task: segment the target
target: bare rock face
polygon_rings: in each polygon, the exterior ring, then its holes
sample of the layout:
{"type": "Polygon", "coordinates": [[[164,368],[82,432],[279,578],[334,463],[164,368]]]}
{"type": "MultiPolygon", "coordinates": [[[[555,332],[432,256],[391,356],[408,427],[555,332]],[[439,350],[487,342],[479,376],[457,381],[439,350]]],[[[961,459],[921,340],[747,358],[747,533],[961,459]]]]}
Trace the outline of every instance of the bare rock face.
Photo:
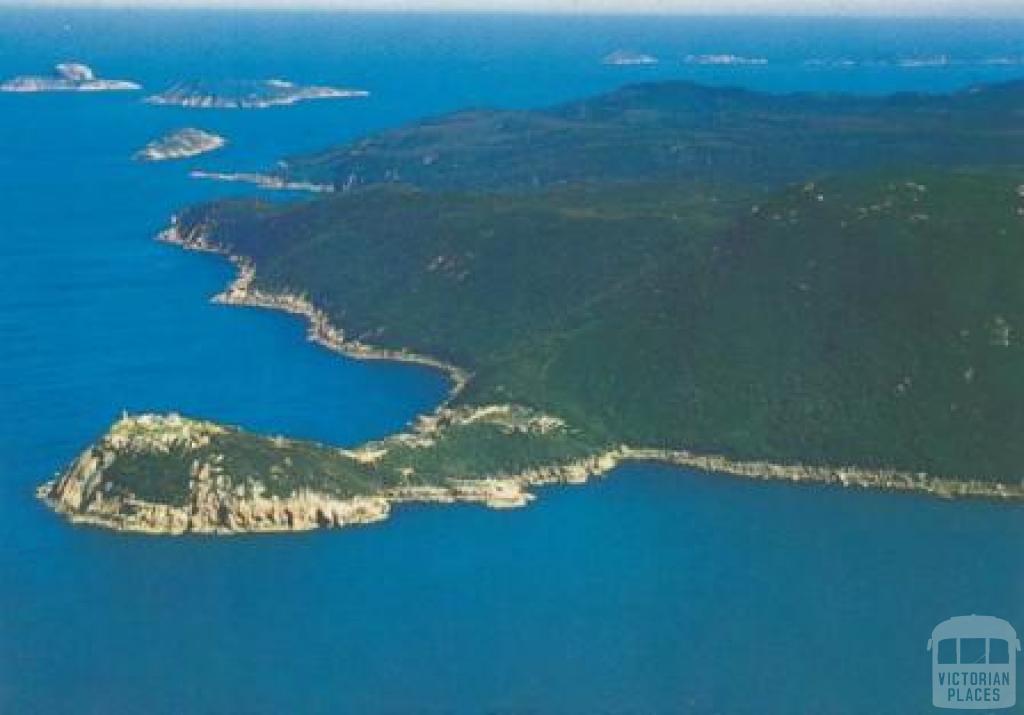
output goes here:
{"type": "Polygon", "coordinates": [[[296,531],[377,521],[388,516],[389,506],[387,499],[372,497],[340,499],[310,491],[298,491],[286,498],[265,497],[243,488],[228,476],[218,472],[216,465],[198,458],[189,464],[188,496],[180,503],[163,503],[141,498],[125,491],[109,471],[119,457],[128,454],[183,454],[185,460],[208,444],[212,436],[223,433],[224,429],[212,423],[185,419],[176,415],[124,417],[95,445],[85,450],[59,478],[40,487],[37,495],[73,522],[103,526],[117,530],[148,533],[182,534],[188,532],[213,534],[270,531],[296,531]]]}

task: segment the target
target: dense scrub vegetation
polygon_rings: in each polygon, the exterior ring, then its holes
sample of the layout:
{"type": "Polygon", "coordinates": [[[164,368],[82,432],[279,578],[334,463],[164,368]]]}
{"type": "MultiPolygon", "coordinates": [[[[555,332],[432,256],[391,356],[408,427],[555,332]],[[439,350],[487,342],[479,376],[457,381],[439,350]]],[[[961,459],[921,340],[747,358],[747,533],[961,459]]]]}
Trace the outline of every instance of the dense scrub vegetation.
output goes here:
{"type": "Polygon", "coordinates": [[[291,158],[283,171],[287,178],[334,184],[340,187],[380,183],[404,183],[423,187],[474,190],[534,189],[562,183],[652,180],[683,182],[739,182],[764,186],[877,167],[1024,165],[1024,143],[1021,139],[1021,112],[1024,107],[1024,81],[975,87],[951,95],[901,94],[881,98],[828,94],[771,95],[742,89],[708,87],[680,81],[632,85],[611,93],[543,110],[524,111],[482,110],[464,111],[392,130],[315,154],[291,158]]]}
{"type": "Polygon", "coordinates": [[[232,251],[253,258],[261,288],[306,293],[354,337],[389,347],[407,347],[458,362],[476,373],[460,399],[466,403],[518,402],[564,418],[598,442],[697,449],[744,458],[921,469],[937,474],[1017,480],[1024,455],[1024,356],[1019,330],[1024,324],[1024,203],[1020,175],[906,170],[824,180],[769,193],[760,188],[715,189],[673,184],[577,186],[523,194],[433,193],[398,187],[356,191],[309,203],[276,206],[236,201],[197,208],[181,216],[184,226],[201,224],[232,251]]]}

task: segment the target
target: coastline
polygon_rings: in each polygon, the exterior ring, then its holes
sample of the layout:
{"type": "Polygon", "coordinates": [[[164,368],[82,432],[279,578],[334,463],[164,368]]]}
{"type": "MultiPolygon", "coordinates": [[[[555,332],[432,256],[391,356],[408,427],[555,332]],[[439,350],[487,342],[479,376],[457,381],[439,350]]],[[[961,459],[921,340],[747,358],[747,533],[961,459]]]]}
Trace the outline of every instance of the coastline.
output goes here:
{"type": "MultiPolygon", "coordinates": [[[[600,476],[625,461],[658,463],[762,481],[781,481],[902,492],[915,492],[948,499],[969,498],[1004,500],[1024,500],[1024,478],[1017,484],[973,478],[958,478],[894,469],[870,469],[839,465],[783,464],[760,460],[736,460],[723,455],[709,454],[680,449],[664,449],[623,445],[600,455],[599,461],[610,466],[591,476],[600,476]]],[[[472,377],[471,373],[460,367],[429,357],[402,350],[391,350],[345,339],[343,330],[331,323],[326,313],[316,307],[304,296],[270,293],[254,288],[255,268],[243,257],[232,254],[222,246],[210,242],[207,235],[199,229],[186,236],[179,232],[175,216],[171,226],[156,236],[158,240],[190,250],[225,256],[237,269],[236,277],[223,292],[214,296],[213,302],[229,305],[277,310],[304,318],[308,323],[308,339],[330,350],[354,359],[395,361],[424,366],[444,372],[453,383],[448,396],[432,414],[440,414],[462,390],[472,377]]],[[[540,484],[527,480],[523,486],[536,486],[540,484]]]]}
{"type": "Polygon", "coordinates": [[[202,231],[193,231],[188,236],[179,231],[175,217],[171,226],[158,234],[156,240],[189,250],[223,256],[236,267],[236,276],[223,291],[212,298],[213,303],[282,311],[305,319],[308,325],[307,339],[330,350],[354,359],[365,360],[385,360],[423,366],[440,371],[446,375],[452,384],[446,399],[438,408],[443,408],[462,391],[472,376],[469,371],[438,359],[404,350],[395,350],[369,345],[356,340],[347,339],[343,330],[331,323],[326,313],[314,306],[305,296],[271,293],[254,288],[255,268],[246,258],[232,254],[222,246],[212,243],[202,231]]]}
{"type": "MultiPolygon", "coordinates": [[[[516,474],[497,474],[481,479],[456,479],[445,485],[409,486],[385,489],[377,494],[341,498],[315,490],[301,489],[288,496],[239,495],[237,490],[202,470],[196,473],[187,505],[158,503],[132,497],[108,496],[98,487],[101,469],[112,457],[104,448],[105,442],[88,448],[60,476],[37,487],[36,497],[73,524],[100,527],[120,532],[156,535],[228,535],[301,532],[325,528],[339,528],[383,522],[391,516],[393,507],[405,504],[474,504],[493,509],[525,508],[538,497],[532,491],[539,487],[581,485],[606,476],[625,463],[656,463],[745,479],[916,494],[946,499],[971,498],[1005,502],[1024,500],[1024,486],[957,480],[894,470],[873,471],[849,467],[834,468],[738,461],[680,450],[638,449],[622,446],[566,463],[529,469],[516,474]]],[[[424,417],[413,432],[392,436],[395,440],[428,437],[436,430],[436,421],[424,417]]],[[[371,457],[379,442],[357,450],[371,457]]]]}
{"type": "Polygon", "coordinates": [[[334,185],[300,181],[291,181],[269,174],[246,172],[214,172],[196,169],[189,173],[189,178],[234,183],[249,183],[266,190],[301,191],[313,193],[333,193],[335,189],[334,185]]]}
{"type": "Polygon", "coordinates": [[[1016,484],[978,479],[962,479],[894,469],[868,469],[850,466],[835,466],[784,464],[755,460],[734,460],[724,456],[680,450],[622,447],[621,461],[650,462],[695,469],[706,472],[762,481],[779,481],[893,492],[913,493],[946,499],[980,499],[1000,501],[1024,500],[1024,481],[1016,484]]]}
{"type": "MultiPolygon", "coordinates": [[[[523,508],[536,498],[531,489],[556,484],[582,484],[604,476],[624,463],[656,463],[747,479],[919,494],[946,499],[984,499],[1002,502],[1024,500],[1024,481],[1017,484],[976,479],[961,479],[893,469],[868,469],[855,467],[784,464],[754,460],[736,460],[723,456],[696,452],[619,445],[574,461],[508,474],[499,473],[480,479],[453,480],[445,486],[409,486],[382,490],[379,494],[340,498],[313,490],[300,490],[287,497],[241,496],[197,476],[189,504],[181,506],[152,502],[130,497],[107,498],[95,489],[104,458],[101,447],[89,447],[68,469],[36,489],[37,497],[73,523],[136,533],[176,535],[188,533],[203,534],[280,533],[375,523],[389,518],[393,505],[412,503],[473,503],[496,509],[523,508]]],[[[212,302],[282,311],[306,319],[308,340],[353,359],[394,361],[424,366],[444,372],[452,383],[447,398],[431,413],[420,416],[412,432],[391,436],[396,440],[432,436],[443,417],[451,417],[450,401],[460,393],[473,375],[460,367],[405,350],[391,350],[348,339],[306,296],[271,293],[254,288],[255,269],[251,262],[210,241],[201,227],[184,234],[174,219],[170,227],[159,233],[156,239],[188,250],[226,256],[238,273],[223,292],[213,297],[212,302]]],[[[502,406],[481,406],[474,409],[484,412],[502,406]]],[[[376,442],[361,449],[372,451],[376,442]]]]}
{"type": "Polygon", "coordinates": [[[618,463],[613,453],[600,454],[568,463],[531,469],[516,475],[496,475],[482,479],[459,479],[442,486],[409,486],[386,489],[377,494],[340,498],[314,490],[301,489],[286,497],[238,496],[234,489],[218,484],[217,477],[201,472],[195,475],[194,486],[187,504],[177,505],[158,503],[132,497],[108,496],[97,486],[99,474],[111,454],[100,447],[89,447],[78,457],[64,474],[39,486],[35,496],[73,524],[101,527],[120,532],[159,535],[235,535],[255,533],[288,533],[378,523],[390,517],[393,506],[405,504],[477,504],[493,509],[514,509],[526,506],[536,498],[531,489],[555,484],[579,485],[610,472],[618,463]]]}

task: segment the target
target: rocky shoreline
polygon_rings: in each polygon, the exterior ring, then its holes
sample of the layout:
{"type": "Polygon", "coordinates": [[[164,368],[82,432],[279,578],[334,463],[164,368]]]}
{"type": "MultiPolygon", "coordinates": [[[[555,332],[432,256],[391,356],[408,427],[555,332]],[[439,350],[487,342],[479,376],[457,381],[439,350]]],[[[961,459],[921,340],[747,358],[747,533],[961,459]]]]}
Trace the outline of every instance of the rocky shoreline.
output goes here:
{"type": "Polygon", "coordinates": [[[788,465],[762,461],[733,460],[722,456],[696,453],[684,450],[667,450],[623,447],[617,454],[620,461],[653,462],[697,469],[703,471],[756,480],[828,485],[841,487],[924,494],[946,499],[969,498],[996,500],[1024,500],[1024,480],[1017,484],[977,479],[960,479],[892,469],[869,469],[847,466],[788,465]]]}
{"type": "Polygon", "coordinates": [[[214,303],[277,310],[304,318],[308,324],[307,336],[309,340],[351,358],[365,360],[387,360],[424,366],[444,372],[452,382],[448,400],[459,394],[471,377],[470,373],[462,368],[428,356],[419,355],[405,350],[394,350],[368,345],[359,341],[347,339],[343,330],[332,324],[327,314],[314,306],[305,296],[271,293],[254,288],[255,270],[249,261],[212,242],[200,227],[185,234],[174,219],[172,225],[158,235],[157,240],[182,247],[188,250],[224,255],[237,268],[237,275],[225,290],[213,298],[214,303]]]}
{"type": "Polygon", "coordinates": [[[195,170],[189,173],[190,178],[233,183],[249,183],[266,190],[295,191],[301,191],[313,193],[333,193],[335,189],[334,185],[300,181],[291,181],[274,175],[248,172],[240,172],[232,173],[195,170]]]}
{"type": "Polygon", "coordinates": [[[396,504],[476,504],[495,509],[523,508],[535,499],[534,488],[557,485],[580,485],[604,476],[625,462],[655,462],[750,479],[925,494],[943,498],[978,498],[1004,501],[1024,499],[1024,485],[963,481],[892,470],[879,471],[735,461],[716,456],[688,452],[621,447],[569,463],[527,470],[518,474],[497,474],[489,478],[457,480],[438,486],[409,486],[382,490],[379,494],[342,498],[303,488],[286,497],[268,496],[241,492],[235,485],[195,465],[188,502],[182,505],[164,504],[128,496],[105,494],[100,478],[102,471],[112,460],[116,449],[125,447],[109,437],[84,451],[62,475],[38,487],[37,497],[73,523],[133,533],[173,535],[192,534],[223,535],[296,532],[370,524],[387,520],[396,504]]]}
{"type": "MultiPolygon", "coordinates": [[[[298,489],[287,496],[266,495],[264,485],[240,483],[208,463],[195,459],[191,462],[188,496],[183,504],[160,503],[112,491],[103,474],[122,453],[157,452],[168,454],[177,447],[195,453],[196,448],[207,445],[212,437],[228,430],[213,423],[190,420],[176,415],[123,417],[101,440],[86,449],[61,475],[37,488],[37,497],[71,522],[133,533],[179,535],[189,533],[218,535],[304,531],[374,523],[388,518],[393,505],[474,503],[495,509],[520,508],[534,500],[531,488],[555,484],[582,484],[615,468],[617,452],[595,455],[567,463],[527,470],[515,475],[498,474],[484,478],[454,479],[440,485],[414,485],[382,489],[377,493],[340,498],[314,489],[298,489]]],[[[374,461],[386,446],[419,441],[427,446],[443,420],[424,417],[412,432],[397,435],[382,443],[374,443],[355,451],[339,450],[337,454],[360,461],[374,461]]],[[[461,416],[469,422],[494,408],[484,408],[461,416]]]]}
{"type": "MultiPolygon", "coordinates": [[[[846,466],[787,465],[755,460],[734,460],[723,456],[702,454],[689,451],[630,447],[624,446],[606,455],[617,462],[622,460],[657,462],[752,479],[812,483],[907,492],[919,492],[947,498],[971,497],[993,499],[1024,499],[1024,478],[1017,484],[980,479],[964,479],[891,469],[868,469],[846,466]]],[[[280,310],[305,317],[309,323],[309,339],[333,350],[354,358],[395,360],[428,366],[446,372],[453,381],[452,398],[459,393],[471,377],[470,373],[454,365],[404,351],[387,350],[345,339],[343,331],[331,324],[325,313],[314,306],[303,296],[272,294],[254,288],[255,270],[247,261],[210,242],[203,231],[197,230],[188,235],[182,234],[175,221],[158,239],[192,250],[217,253],[228,257],[238,268],[238,275],[225,291],[214,298],[215,302],[280,310]]]]}
{"type": "MultiPolygon", "coordinates": [[[[99,476],[121,448],[130,447],[116,429],[84,452],[61,475],[38,488],[37,496],[72,522],[137,533],[158,534],[230,534],[304,531],[378,522],[389,517],[393,505],[408,503],[476,503],[492,508],[520,508],[533,501],[532,488],[557,484],[582,484],[606,474],[624,462],[654,462],[744,478],[930,495],[946,499],[975,498],[1004,501],[1024,500],[1024,483],[1003,483],[979,479],[958,479],[898,470],[777,464],[763,461],[745,461],[687,451],[619,446],[571,462],[482,478],[452,480],[442,485],[383,488],[379,493],[342,498],[311,489],[299,489],[285,498],[242,491],[236,486],[194,463],[187,504],[174,505],[103,492],[99,476]]],[[[188,249],[226,256],[237,268],[237,276],[215,302],[280,310],[306,319],[309,339],[329,349],[357,359],[383,359],[422,365],[446,372],[453,384],[448,400],[431,415],[422,416],[413,432],[388,438],[397,442],[430,439],[443,422],[451,422],[454,413],[446,406],[472,378],[467,371],[435,359],[405,351],[386,350],[351,340],[304,296],[263,292],[254,286],[255,270],[251,263],[210,240],[201,226],[185,233],[175,220],[157,239],[188,249]]],[[[134,418],[168,425],[199,424],[212,433],[221,428],[211,423],[189,422],[176,416],[134,418]]],[[[374,444],[346,455],[360,459],[373,459],[374,444]]],[[[465,420],[472,421],[477,417],[509,406],[480,407],[465,420]]],[[[190,434],[185,430],[188,440],[202,439],[202,433],[190,434]]]]}

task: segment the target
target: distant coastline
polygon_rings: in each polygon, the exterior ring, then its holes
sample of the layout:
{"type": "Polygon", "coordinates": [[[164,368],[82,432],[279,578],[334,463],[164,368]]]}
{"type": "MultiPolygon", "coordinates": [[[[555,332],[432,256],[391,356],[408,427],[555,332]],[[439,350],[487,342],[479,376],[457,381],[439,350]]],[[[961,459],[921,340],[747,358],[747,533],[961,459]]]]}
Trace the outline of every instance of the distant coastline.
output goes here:
{"type": "Polygon", "coordinates": [[[334,185],[305,181],[293,181],[270,174],[247,172],[214,172],[202,170],[194,170],[188,175],[195,179],[235,183],[248,183],[267,190],[301,191],[315,193],[333,193],[335,189],[334,185]]]}

